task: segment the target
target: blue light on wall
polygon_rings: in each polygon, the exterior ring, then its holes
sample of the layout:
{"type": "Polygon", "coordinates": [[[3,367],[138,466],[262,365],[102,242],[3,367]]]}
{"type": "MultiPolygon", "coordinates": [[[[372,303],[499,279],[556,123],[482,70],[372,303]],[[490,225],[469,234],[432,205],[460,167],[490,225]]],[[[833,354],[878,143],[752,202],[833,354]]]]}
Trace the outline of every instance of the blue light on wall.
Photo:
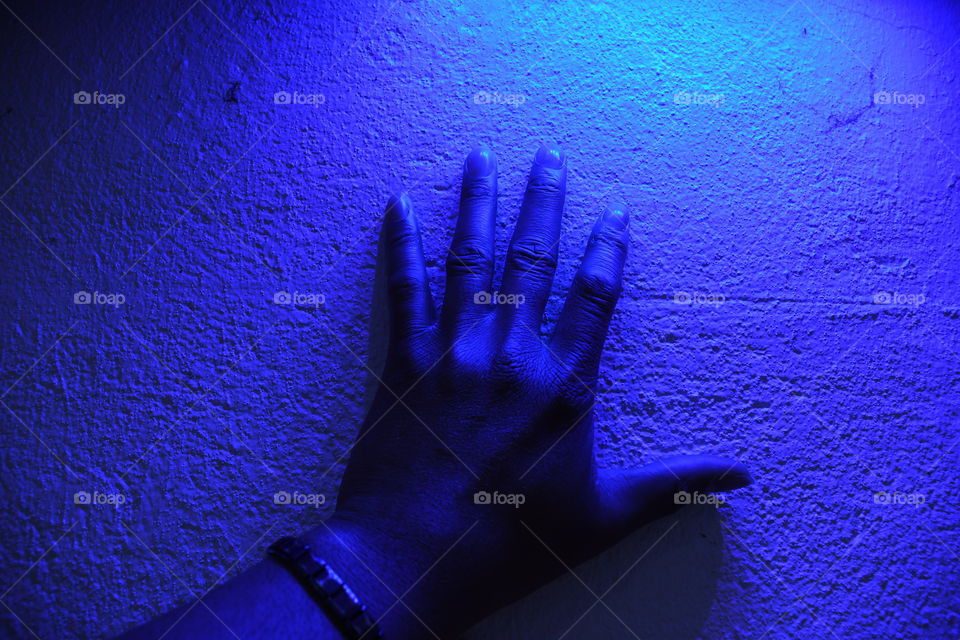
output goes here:
{"type": "MultiPolygon", "coordinates": [[[[960,161],[957,114],[958,14],[950,3],[899,2],[657,3],[381,3],[362,6],[280,0],[250,6],[207,0],[159,7],[3,4],[0,223],[4,249],[3,320],[3,553],[2,637],[106,637],[184,601],[262,555],[264,530],[295,531],[328,517],[334,502],[291,509],[273,503],[277,491],[335,495],[347,449],[371,396],[371,379],[352,353],[378,361],[383,316],[374,296],[376,242],[388,193],[405,188],[417,204],[434,292],[440,297],[464,154],[479,141],[496,150],[500,173],[498,249],[503,256],[532,156],[541,141],[557,141],[569,154],[570,182],[554,296],[546,311],[551,329],[597,212],[614,198],[630,205],[634,227],[624,293],[604,357],[596,413],[598,458],[604,465],[628,467],[669,454],[709,451],[745,460],[757,482],[717,509],[689,508],[656,554],[632,564],[668,527],[654,524],[588,565],[582,574],[607,603],[640,637],[711,638],[873,637],[944,638],[960,635],[957,445],[957,189],[960,161]],[[322,305],[278,305],[279,293],[323,297],[322,305]]],[[[596,600],[569,575],[479,625],[475,637],[617,637],[623,626],[602,606],[576,621],[596,600]]]]}

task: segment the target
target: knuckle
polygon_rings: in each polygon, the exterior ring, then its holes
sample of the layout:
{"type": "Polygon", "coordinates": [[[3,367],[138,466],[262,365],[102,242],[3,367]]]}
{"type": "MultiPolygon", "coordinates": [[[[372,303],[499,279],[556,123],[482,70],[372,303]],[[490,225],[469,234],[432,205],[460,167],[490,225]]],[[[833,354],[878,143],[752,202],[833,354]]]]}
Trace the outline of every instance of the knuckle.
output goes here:
{"type": "Polygon", "coordinates": [[[557,253],[556,246],[551,246],[534,238],[526,238],[515,241],[512,245],[507,260],[508,266],[522,272],[551,272],[557,267],[557,253]]]}
{"type": "Polygon", "coordinates": [[[528,180],[527,189],[527,194],[537,198],[550,199],[554,199],[562,197],[564,193],[564,187],[565,181],[562,172],[554,170],[550,171],[538,171],[531,174],[528,180]]]}
{"type": "Polygon", "coordinates": [[[485,177],[484,178],[469,180],[464,182],[461,194],[461,203],[468,207],[487,206],[489,202],[496,197],[496,189],[492,180],[485,177]]]}
{"type": "Polygon", "coordinates": [[[588,303],[602,311],[607,311],[613,308],[619,298],[622,288],[622,280],[609,274],[595,271],[580,271],[576,279],[576,287],[578,295],[588,303]]]}
{"type": "Polygon", "coordinates": [[[482,248],[478,241],[468,241],[455,244],[448,254],[446,264],[447,272],[454,275],[483,273],[493,268],[493,257],[490,252],[482,248]]]}
{"type": "Polygon", "coordinates": [[[401,301],[408,300],[419,294],[425,288],[425,283],[422,278],[408,271],[402,270],[397,270],[390,274],[388,280],[388,288],[394,298],[401,301]]]}
{"type": "Polygon", "coordinates": [[[398,249],[418,241],[418,233],[416,227],[411,224],[405,222],[400,224],[395,224],[388,229],[387,238],[388,246],[393,249],[398,249]]]}
{"type": "Polygon", "coordinates": [[[592,243],[602,250],[608,251],[614,256],[621,256],[626,254],[628,247],[627,235],[624,231],[612,229],[608,227],[595,234],[591,240],[592,243]]]}

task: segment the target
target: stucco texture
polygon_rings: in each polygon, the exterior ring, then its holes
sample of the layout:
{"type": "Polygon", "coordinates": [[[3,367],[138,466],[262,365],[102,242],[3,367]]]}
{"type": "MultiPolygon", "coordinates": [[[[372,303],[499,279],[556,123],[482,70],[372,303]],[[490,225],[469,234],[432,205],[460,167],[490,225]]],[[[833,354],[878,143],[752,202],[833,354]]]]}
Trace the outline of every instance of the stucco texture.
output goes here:
{"type": "Polygon", "coordinates": [[[443,254],[453,232],[463,156],[480,140],[497,151],[500,169],[499,249],[513,225],[531,157],[541,140],[556,141],[569,153],[570,177],[557,286],[546,317],[549,331],[596,214],[608,198],[625,200],[634,216],[624,293],[604,355],[597,410],[598,456],[603,465],[636,465],[671,453],[710,452],[742,458],[757,481],[722,505],[690,507],[641,531],[613,549],[478,626],[472,638],[956,638],[960,633],[960,534],[957,429],[958,339],[958,8],[946,1],[574,3],[331,2],[179,0],[168,3],[3,3],[0,111],[2,385],[0,637],[91,638],[113,635],[176,604],[192,602],[218,580],[256,562],[272,539],[317,523],[330,513],[347,449],[370,398],[366,360],[375,359],[381,334],[373,317],[376,238],[389,190],[408,188],[420,216],[435,292],[442,292],[443,254]],[[330,495],[321,507],[273,504],[277,491],[330,495]],[[316,308],[274,303],[277,291],[323,294],[316,308]],[[74,304],[79,291],[99,294],[92,304],[74,304]],[[77,491],[97,500],[124,504],[77,504],[77,491]]]}

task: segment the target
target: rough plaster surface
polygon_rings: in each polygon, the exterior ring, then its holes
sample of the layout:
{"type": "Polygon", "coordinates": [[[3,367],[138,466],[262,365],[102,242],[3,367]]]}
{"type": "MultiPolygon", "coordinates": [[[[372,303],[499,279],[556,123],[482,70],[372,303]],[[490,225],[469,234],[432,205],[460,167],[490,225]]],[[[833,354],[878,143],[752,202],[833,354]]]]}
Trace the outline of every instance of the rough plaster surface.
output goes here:
{"type": "Polygon", "coordinates": [[[316,523],[332,510],[273,505],[274,491],[335,494],[344,453],[361,418],[369,386],[362,360],[370,357],[375,240],[387,191],[405,184],[419,210],[436,285],[454,222],[461,158],[480,139],[499,152],[502,243],[513,223],[528,163],[540,139],[555,139],[570,152],[571,176],[558,285],[547,324],[572,275],[594,215],[608,195],[626,199],[635,212],[632,254],[599,385],[598,456],[606,465],[632,465],[669,453],[708,451],[742,457],[758,481],[717,509],[698,506],[649,527],[591,563],[569,575],[480,625],[471,637],[560,637],[574,638],[624,637],[663,638],[953,638],[960,634],[957,411],[957,184],[960,168],[957,121],[958,13],[948,2],[663,2],[656,6],[546,2],[523,5],[412,3],[205,2],[9,5],[46,47],[6,10],[0,10],[4,42],[0,110],[3,261],[2,602],[0,636],[19,638],[103,637],[202,593],[220,577],[254,563],[272,537],[316,523]],[[318,311],[274,305],[277,290],[324,293],[327,301],[318,311]],[[72,104],[78,90],[125,94],[121,108],[72,104]],[[124,294],[122,307],[74,305],[77,290],[124,294]],[[124,494],[121,507],[73,504],[76,491],[124,494]],[[876,91],[924,95],[922,106],[874,104],[876,91]],[[274,104],[280,90],[325,95],[318,106],[274,104]],[[719,106],[676,104],[677,91],[724,94],[719,106]],[[877,504],[878,490],[924,497],[921,506],[877,504]],[[878,291],[925,296],[922,304],[874,304],[878,291]],[[676,304],[677,291],[722,296],[723,304],[676,304]],[[477,91],[524,97],[521,105],[474,103],[477,91]]]}

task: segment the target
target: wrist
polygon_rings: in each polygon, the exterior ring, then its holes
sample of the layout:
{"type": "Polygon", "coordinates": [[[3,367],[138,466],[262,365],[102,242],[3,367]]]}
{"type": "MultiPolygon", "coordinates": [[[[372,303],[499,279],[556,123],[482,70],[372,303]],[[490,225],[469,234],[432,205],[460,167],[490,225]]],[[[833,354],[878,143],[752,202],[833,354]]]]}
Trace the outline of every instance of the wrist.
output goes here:
{"type": "Polygon", "coordinates": [[[411,573],[412,565],[418,564],[397,548],[397,544],[386,537],[371,533],[335,516],[301,536],[317,557],[327,562],[353,592],[383,632],[384,639],[393,640],[423,636],[425,629],[418,619],[423,614],[412,606],[410,597],[404,594],[416,579],[411,573]]]}

